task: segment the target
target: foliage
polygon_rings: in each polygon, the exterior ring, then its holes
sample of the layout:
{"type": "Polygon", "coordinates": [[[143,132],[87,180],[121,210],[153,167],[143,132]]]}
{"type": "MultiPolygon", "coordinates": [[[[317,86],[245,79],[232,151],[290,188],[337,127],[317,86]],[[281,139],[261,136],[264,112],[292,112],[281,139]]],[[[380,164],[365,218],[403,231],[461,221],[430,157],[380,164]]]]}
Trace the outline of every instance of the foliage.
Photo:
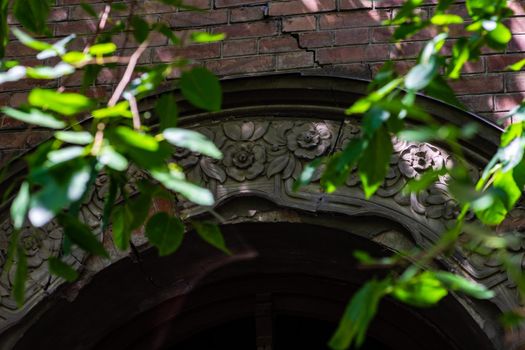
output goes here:
{"type": "MultiPolygon", "coordinates": [[[[60,62],[54,66],[29,67],[6,59],[1,63],[0,84],[26,78],[47,79],[66,78],[79,70],[84,73],[84,92],[34,88],[29,95],[27,104],[19,108],[2,107],[2,112],[12,118],[41,127],[56,130],[52,139],[42,145],[26,158],[29,170],[12,202],[11,215],[15,231],[11,238],[6,267],[16,266],[13,293],[19,305],[23,304],[27,264],[24,248],[19,240],[20,230],[28,223],[39,228],[56,218],[64,229],[65,237],[61,255],[48,261],[51,272],[71,282],[78,276],[75,269],[61,260],[69,255],[73,244],[95,255],[107,257],[108,253],[91,228],[79,220],[79,208],[97,176],[107,176],[110,183],[99,231],[105,231],[111,224],[115,247],[124,250],[130,248],[132,232],[143,225],[150,243],[163,255],[174,253],[184,240],[185,225],[176,214],[161,212],[150,217],[151,204],[155,198],[172,198],[173,192],[203,206],[213,206],[213,197],[209,190],[188,182],[180,167],[169,159],[176,146],[217,159],[223,157],[216,146],[203,135],[177,127],[177,101],[169,94],[159,97],[154,110],[160,126],[156,130],[145,125],[137,102],[154,92],[174,71],[181,74],[173,83],[187,100],[198,108],[212,112],[220,110],[222,99],[219,80],[203,67],[193,67],[184,59],[138,69],[137,62],[150,43],[151,31],[162,33],[174,46],[184,46],[186,39],[196,43],[223,40],[223,34],[194,33],[187,39],[179,38],[166,23],[150,23],[130,12],[128,20],[113,21],[111,29],[105,26],[112,13],[127,5],[108,2],[99,14],[89,3],[81,7],[99,22],[95,38],[81,51],[68,50],[68,44],[77,39],[72,35],[51,43],[33,37],[49,34],[45,19],[51,7],[48,0],[14,0],[13,13],[25,30],[13,28],[12,33],[21,43],[34,50],[38,60],[56,57],[60,62]],[[88,96],[85,89],[93,84],[102,68],[115,69],[122,63],[126,68],[108,101],[101,101],[88,96]],[[113,39],[123,33],[141,44],[130,56],[121,56],[113,39]],[[130,168],[142,170],[152,176],[139,184],[138,194],[129,192],[127,185],[130,168]]],[[[432,307],[452,291],[483,299],[494,297],[492,291],[457,274],[437,270],[429,264],[438,256],[450,254],[456,249],[487,251],[506,268],[523,297],[525,290],[525,281],[520,264],[506,250],[516,242],[512,233],[494,233],[493,228],[503,222],[520,198],[525,182],[525,103],[520,104],[507,115],[513,121],[502,134],[500,147],[479,178],[472,179],[459,143],[476,132],[472,126],[441,125],[418,105],[416,95],[422,93],[462,107],[447,82],[460,78],[464,64],[478,59],[484,47],[502,51],[513,37],[504,22],[512,13],[504,0],[467,0],[465,4],[468,14],[466,19],[450,12],[451,0],[439,0],[430,18],[423,19],[417,11],[423,0],[408,0],[386,24],[395,26],[393,41],[404,40],[431,26],[438,32],[422,49],[414,66],[404,75],[398,75],[390,62],[374,76],[368,94],[346,109],[347,116],[362,115],[362,134],[333,156],[316,159],[306,167],[294,186],[296,190],[310,182],[318,169],[323,169],[320,185],[327,192],[334,192],[356,167],[366,198],[371,198],[385,180],[392,152],[392,137],[418,142],[438,141],[449,149],[453,156],[453,166],[427,172],[408,183],[404,191],[407,196],[431,188],[438,178],[446,177],[450,191],[459,205],[459,212],[454,223],[433,246],[424,251],[408,252],[392,257],[375,259],[360,251],[355,254],[360,263],[385,269],[380,277],[375,276],[353,295],[329,344],[335,350],[363,344],[368,326],[385,296],[417,307],[432,307]],[[463,27],[468,35],[453,41],[448,38],[452,27],[463,27]],[[416,122],[417,127],[407,127],[407,119],[416,122]],[[476,216],[475,222],[467,220],[469,212],[476,216]],[[443,48],[452,45],[450,56],[443,48]]],[[[211,222],[191,222],[192,227],[202,239],[223,252],[230,254],[219,228],[211,222]]],[[[0,0],[0,58],[5,55],[9,32],[7,22],[8,0],[0,0]]],[[[520,310],[512,310],[501,317],[506,326],[513,326],[524,320],[520,310]]],[[[165,4],[192,10],[180,1],[159,0],[165,4]]],[[[525,64],[524,59],[508,67],[519,71],[525,64]]]]}

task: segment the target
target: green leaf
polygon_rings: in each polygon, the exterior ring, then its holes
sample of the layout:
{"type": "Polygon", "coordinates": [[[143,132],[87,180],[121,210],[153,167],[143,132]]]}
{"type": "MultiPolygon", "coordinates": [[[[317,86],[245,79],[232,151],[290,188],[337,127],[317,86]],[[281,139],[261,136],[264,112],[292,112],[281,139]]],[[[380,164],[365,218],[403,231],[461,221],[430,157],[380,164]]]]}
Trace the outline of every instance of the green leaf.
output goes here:
{"type": "Polygon", "coordinates": [[[305,166],[298,179],[294,182],[293,187],[293,191],[298,191],[300,187],[306,186],[307,185],[311,182],[316,171],[319,167],[323,161],[323,158],[317,158],[311,162],[305,165],[305,166]]]}
{"type": "Polygon", "coordinates": [[[373,136],[378,129],[390,118],[390,113],[382,108],[375,106],[373,106],[365,113],[362,124],[364,133],[369,137],[373,136]]]}
{"type": "Polygon", "coordinates": [[[461,276],[451,273],[442,271],[434,272],[434,276],[448,289],[454,291],[458,291],[466,294],[472,297],[479,299],[490,299],[494,297],[495,293],[487,288],[483,285],[467,279],[461,276]]]}
{"type": "Polygon", "coordinates": [[[178,118],[178,108],[175,99],[173,95],[168,93],[169,94],[164,94],[160,97],[155,106],[155,113],[158,118],[160,123],[159,128],[162,131],[168,128],[176,127],[178,118]]]}
{"type": "Polygon", "coordinates": [[[160,256],[166,256],[176,251],[181,245],[184,235],[184,226],[180,220],[174,217],[169,216],[166,212],[160,212],[151,217],[146,225],[145,234],[151,244],[158,248],[160,256]]]}
{"type": "Polygon", "coordinates": [[[132,114],[129,108],[129,101],[123,101],[116,104],[115,106],[99,109],[92,111],[92,116],[97,119],[119,117],[132,118],[132,114]]]}
{"type": "Polygon", "coordinates": [[[46,23],[50,12],[50,7],[55,4],[53,0],[15,0],[13,6],[13,13],[16,19],[27,29],[34,33],[51,35],[46,23]]]}
{"type": "Polygon", "coordinates": [[[505,48],[507,44],[511,39],[512,35],[509,29],[505,25],[500,22],[497,22],[496,27],[487,34],[487,42],[489,46],[493,48],[500,49],[505,48]]]}
{"type": "Polygon", "coordinates": [[[20,189],[16,197],[13,201],[11,205],[10,212],[13,224],[13,227],[17,230],[21,229],[25,221],[27,213],[29,209],[30,199],[30,187],[27,182],[23,182],[20,187],[20,189]]]}
{"type": "Polygon", "coordinates": [[[86,251],[94,255],[108,258],[109,256],[103,245],[91,231],[91,229],[86,225],[78,220],[78,219],[68,215],[60,215],[58,218],[61,225],[63,226],[65,235],[74,243],[86,251]]]}
{"type": "Polygon", "coordinates": [[[329,161],[321,178],[321,186],[329,193],[333,192],[346,181],[352,169],[359,159],[360,159],[368,144],[368,141],[363,139],[353,139],[348,144],[343,151],[335,154],[329,161]]]}
{"type": "Polygon", "coordinates": [[[168,128],[162,132],[164,137],[170,144],[180,147],[186,148],[192,151],[217,159],[222,159],[222,153],[215,145],[215,144],[204,135],[195,131],[191,130],[176,128],[168,128]]]}
{"type": "Polygon", "coordinates": [[[39,51],[43,51],[52,48],[52,44],[34,39],[29,35],[22,31],[17,28],[12,28],[12,32],[19,41],[24,45],[35,50],[39,51]]]}
{"type": "Polygon", "coordinates": [[[205,32],[192,32],[191,37],[192,41],[196,43],[211,43],[221,41],[225,39],[226,37],[227,36],[223,33],[213,33],[213,34],[205,32]]]}
{"type": "Polygon", "coordinates": [[[416,194],[421,192],[427,189],[438,180],[440,176],[446,175],[446,168],[442,168],[438,170],[429,170],[425,171],[422,175],[409,181],[405,186],[403,190],[404,194],[416,193],[416,194]]]}
{"type": "Polygon", "coordinates": [[[94,56],[101,56],[111,54],[117,50],[117,45],[111,42],[107,43],[102,43],[94,45],[89,48],[89,53],[94,56]]]}
{"type": "Polygon", "coordinates": [[[93,136],[89,132],[85,131],[81,131],[77,132],[73,131],[59,131],[54,134],[55,138],[61,141],[72,144],[85,145],[89,144],[89,143],[93,142],[93,136]]]}
{"type": "Polygon", "coordinates": [[[26,283],[28,275],[28,271],[27,258],[26,253],[24,249],[21,245],[17,245],[16,252],[16,267],[14,280],[12,293],[18,307],[20,308],[23,306],[25,299],[25,295],[26,283]]]}
{"type": "Polygon", "coordinates": [[[16,66],[11,68],[6,72],[4,72],[0,73],[0,84],[6,83],[7,82],[11,82],[20,80],[26,77],[27,69],[26,67],[20,66],[16,66]]]}
{"type": "Polygon", "coordinates": [[[9,41],[9,27],[8,20],[9,0],[0,0],[0,61],[4,58],[6,53],[5,49],[9,41]]]}
{"type": "Polygon", "coordinates": [[[226,246],[224,238],[218,226],[215,224],[208,222],[195,222],[197,221],[191,223],[198,235],[205,241],[211,245],[229,255],[231,255],[230,250],[226,246]]]}
{"type": "Polygon", "coordinates": [[[154,25],[153,29],[158,32],[165,36],[170,40],[173,45],[178,45],[181,43],[180,39],[176,36],[170,27],[163,23],[158,23],[154,25]]]}
{"type": "Polygon", "coordinates": [[[219,81],[215,75],[214,75],[206,69],[201,67],[196,67],[191,70],[183,73],[180,80],[180,87],[183,95],[187,99],[195,106],[209,111],[216,111],[220,110],[222,102],[222,94],[219,81]]]}
{"type": "Polygon", "coordinates": [[[127,205],[129,208],[129,210],[132,214],[132,219],[129,223],[129,226],[133,231],[143,225],[148,216],[151,207],[151,203],[152,199],[151,196],[142,193],[128,201],[127,205]]]}
{"type": "Polygon", "coordinates": [[[128,206],[124,205],[118,207],[113,211],[112,220],[112,231],[113,241],[118,249],[123,250],[123,251],[128,249],[132,233],[132,228],[131,230],[130,224],[133,219],[133,213],[128,206]]]}
{"type": "Polygon", "coordinates": [[[442,26],[447,26],[453,24],[462,24],[463,22],[463,18],[457,15],[451,14],[438,13],[431,18],[431,23],[435,25],[442,26]]]}
{"type": "Polygon", "coordinates": [[[49,128],[54,129],[61,129],[68,125],[64,122],[55,118],[53,115],[41,111],[41,110],[34,108],[31,109],[27,112],[15,109],[9,107],[5,107],[0,110],[10,117],[27,123],[49,128]]]}
{"type": "Polygon", "coordinates": [[[102,164],[117,171],[125,171],[129,164],[127,159],[121,154],[116,151],[113,147],[107,145],[102,147],[101,151],[98,156],[98,161],[102,164]]]}
{"type": "Polygon", "coordinates": [[[210,206],[214,204],[214,200],[213,195],[208,189],[200,187],[196,185],[186,181],[179,176],[173,174],[173,172],[153,170],[151,173],[153,177],[163,184],[166,188],[179,193],[189,200],[196,204],[206,206],[210,206]]]}
{"type": "Polygon", "coordinates": [[[505,68],[514,71],[520,71],[525,65],[525,58],[515,63],[510,65],[507,67],[505,68]]]}
{"type": "Polygon", "coordinates": [[[69,282],[74,282],[79,277],[78,272],[69,265],[62,261],[56,257],[51,257],[48,261],[49,271],[53,274],[62,278],[69,282]]]}
{"type": "Polygon", "coordinates": [[[120,126],[115,129],[115,135],[118,136],[121,141],[133,147],[139,148],[144,150],[153,152],[159,150],[159,144],[157,140],[153,136],[141,133],[134,130],[128,127],[120,126]]]}
{"type": "Polygon", "coordinates": [[[354,295],[348,304],[340,321],[337,330],[330,340],[328,345],[335,350],[345,350],[355,344],[357,348],[363,343],[369,325],[376,313],[381,300],[387,293],[390,283],[389,279],[378,281],[374,279],[363,285],[354,295]]]}
{"type": "Polygon", "coordinates": [[[66,53],[60,58],[65,62],[71,64],[79,64],[89,60],[93,57],[89,55],[79,51],[71,51],[66,53]]]}
{"type": "Polygon", "coordinates": [[[76,34],[73,34],[61,39],[55,43],[48,49],[44,50],[37,54],[37,59],[42,60],[48,59],[53,57],[60,56],[64,55],[66,52],[66,48],[65,46],[71,41],[76,38],[76,34]]]}
{"type": "Polygon", "coordinates": [[[392,296],[401,301],[410,305],[418,307],[428,307],[433,306],[448,294],[447,290],[440,280],[436,277],[434,273],[429,271],[426,271],[413,277],[407,281],[402,282],[395,285],[392,291],[392,296]]]}
{"type": "Polygon", "coordinates": [[[61,93],[56,91],[36,88],[30,92],[28,99],[29,103],[34,106],[40,107],[45,110],[48,109],[64,115],[69,116],[77,114],[93,107],[94,103],[91,99],[83,95],[75,93],[61,93]]]}
{"type": "Polygon", "coordinates": [[[85,12],[94,18],[98,18],[98,14],[93,7],[93,6],[84,2],[81,2],[80,5],[81,7],[84,11],[85,12]]]}
{"type": "Polygon", "coordinates": [[[435,56],[431,56],[428,62],[424,62],[420,63],[412,68],[408,73],[405,78],[405,87],[408,89],[418,91],[424,88],[429,85],[429,84],[438,73],[438,61],[435,56]]]}
{"type": "Polygon", "coordinates": [[[132,16],[131,21],[131,25],[133,28],[133,34],[135,39],[138,43],[142,43],[143,42],[148,38],[150,29],[149,26],[148,22],[146,21],[142,18],[138,16],[132,16]]]}
{"type": "Polygon", "coordinates": [[[75,72],[75,68],[67,63],[62,62],[53,67],[38,66],[36,67],[27,67],[26,72],[27,77],[35,79],[48,79],[52,80],[60,78],[60,77],[72,74],[75,72]]]}
{"type": "Polygon", "coordinates": [[[383,182],[388,170],[390,163],[390,159],[393,149],[393,148],[390,136],[384,125],[377,130],[377,131],[372,138],[363,153],[358,167],[361,180],[366,198],[370,198],[377,190],[383,182]]]}
{"type": "Polygon", "coordinates": [[[446,81],[438,73],[432,80],[425,88],[425,93],[429,96],[433,97],[457,107],[466,110],[466,107],[462,103],[456,96],[455,93],[446,81]]]}
{"type": "Polygon", "coordinates": [[[85,153],[85,148],[78,146],[70,146],[58,150],[52,151],[48,153],[48,165],[55,165],[61,163],[66,162],[75,158],[83,156],[85,153]]]}

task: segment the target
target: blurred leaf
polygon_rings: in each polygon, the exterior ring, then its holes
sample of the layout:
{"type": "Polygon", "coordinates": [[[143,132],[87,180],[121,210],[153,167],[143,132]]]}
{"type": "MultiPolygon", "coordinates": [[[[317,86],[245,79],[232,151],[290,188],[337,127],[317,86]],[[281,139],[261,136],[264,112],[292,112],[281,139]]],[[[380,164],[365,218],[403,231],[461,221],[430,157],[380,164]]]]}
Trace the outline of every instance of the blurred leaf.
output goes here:
{"type": "Polygon", "coordinates": [[[413,67],[405,77],[405,85],[407,89],[418,91],[428,86],[433,79],[437,75],[439,66],[438,61],[435,56],[431,56],[428,62],[423,62],[413,67]]]}
{"type": "Polygon", "coordinates": [[[109,258],[109,255],[106,251],[103,245],[91,231],[89,227],[72,216],[63,214],[58,217],[60,224],[63,226],[65,235],[74,243],[86,251],[94,255],[109,258]]]}
{"type": "Polygon", "coordinates": [[[508,69],[514,71],[520,71],[525,65],[525,59],[521,59],[521,60],[513,64],[506,67],[506,69],[508,69]]]}
{"type": "Polygon", "coordinates": [[[138,43],[142,43],[143,42],[148,38],[150,29],[149,26],[148,22],[146,21],[142,18],[138,16],[132,16],[131,19],[131,25],[133,28],[133,34],[135,39],[138,43]]]}
{"type": "Polygon", "coordinates": [[[11,68],[6,72],[4,72],[0,73],[0,84],[2,84],[8,82],[12,82],[20,80],[26,77],[26,73],[27,71],[26,67],[20,66],[16,66],[11,68]]]}
{"type": "Polygon", "coordinates": [[[51,47],[42,51],[36,55],[37,59],[42,60],[48,59],[53,57],[60,56],[64,55],[66,53],[66,49],[65,46],[71,41],[76,38],[76,34],[72,34],[62,39],[51,45],[51,47]]]}
{"type": "Polygon", "coordinates": [[[30,93],[28,99],[29,103],[34,106],[39,107],[45,110],[48,109],[64,115],[69,116],[77,114],[93,107],[94,103],[91,99],[83,95],[75,93],[61,93],[56,91],[37,88],[34,88],[30,93]]]}
{"type": "Polygon", "coordinates": [[[166,188],[179,193],[189,200],[196,204],[206,206],[210,206],[214,204],[214,200],[213,195],[208,189],[200,187],[184,180],[170,172],[166,171],[160,171],[156,170],[151,172],[153,177],[163,184],[166,188]]]}
{"type": "Polygon", "coordinates": [[[12,10],[15,17],[24,27],[32,32],[40,34],[51,35],[46,23],[50,10],[51,5],[55,5],[53,0],[15,0],[13,4],[13,8],[12,10]]]}
{"type": "Polygon", "coordinates": [[[91,16],[95,18],[98,18],[98,14],[95,10],[91,4],[88,4],[84,2],[81,2],[80,5],[81,7],[84,11],[85,12],[91,16]]]}
{"type": "Polygon", "coordinates": [[[59,131],[54,134],[55,138],[61,141],[72,144],[85,145],[89,144],[89,143],[93,142],[93,136],[89,132],[85,131],[77,131],[79,132],[71,131],[59,131]]]}
{"type": "Polygon", "coordinates": [[[113,210],[112,219],[112,233],[113,241],[115,245],[118,249],[123,251],[128,249],[130,244],[129,243],[131,238],[132,232],[130,225],[133,219],[133,213],[126,204],[119,206],[113,210]]]}
{"type": "Polygon", "coordinates": [[[119,117],[132,118],[132,114],[129,108],[129,101],[123,101],[116,104],[115,106],[99,109],[92,111],[92,116],[97,119],[108,118],[119,117]]]}
{"type": "Polygon", "coordinates": [[[447,26],[453,24],[462,24],[464,20],[460,16],[452,14],[439,13],[434,15],[431,19],[431,23],[435,25],[443,26],[447,26]]]}
{"type": "Polygon", "coordinates": [[[176,127],[178,118],[178,108],[175,99],[172,94],[168,93],[169,94],[163,94],[158,100],[155,106],[155,113],[158,118],[160,123],[159,128],[161,132],[167,128],[176,127]]]}
{"type": "Polygon", "coordinates": [[[61,129],[66,127],[66,123],[62,121],[57,119],[51,114],[45,113],[38,109],[34,108],[31,109],[27,112],[15,109],[9,107],[5,107],[0,110],[10,117],[27,123],[49,128],[56,129],[61,129]]]}
{"type": "Polygon", "coordinates": [[[27,182],[23,182],[17,195],[13,201],[11,205],[10,212],[14,229],[17,230],[21,229],[25,221],[27,213],[29,208],[30,200],[30,187],[27,182]]]}
{"type": "Polygon", "coordinates": [[[521,310],[517,309],[519,310],[513,310],[502,313],[500,317],[500,321],[504,327],[509,328],[519,327],[525,320],[525,315],[523,315],[521,310]]]}
{"type": "Polygon", "coordinates": [[[69,146],[61,149],[52,151],[48,153],[48,160],[50,165],[57,165],[55,164],[66,162],[73,159],[81,156],[85,154],[85,148],[78,146],[69,146]]]}
{"type": "Polygon", "coordinates": [[[146,150],[147,151],[155,151],[159,149],[159,144],[157,140],[153,136],[146,134],[141,133],[134,130],[128,127],[120,126],[115,129],[115,133],[120,139],[122,141],[130,146],[146,150]]]}
{"type": "Polygon", "coordinates": [[[403,190],[404,194],[416,193],[420,193],[422,191],[427,189],[434,183],[439,179],[439,177],[444,175],[448,172],[444,167],[438,170],[433,170],[433,169],[425,171],[422,175],[417,178],[412,179],[408,181],[403,190]]]}
{"type": "Polygon", "coordinates": [[[439,279],[435,276],[434,272],[427,271],[415,276],[402,283],[395,284],[392,292],[392,296],[401,301],[410,305],[418,307],[428,307],[436,305],[440,300],[448,294],[447,290],[439,279]]]}
{"type": "Polygon", "coordinates": [[[37,79],[51,79],[51,80],[60,78],[60,77],[72,74],[75,72],[75,68],[67,63],[62,62],[53,67],[40,66],[34,67],[26,67],[26,73],[27,77],[37,79]]]}
{"type": "Polygon", "coordinates": [[[9,0],[0,0],[0,61],[5,57],[5,49],[9,41],[9,27],[8,20],[9,0]]]}
{"type": "Polygon", "coordinates": [[[60,277],[64,278],[67,282],[74,282],[79,277],[78,272],[74,270],[71,266],[62,261],[56,257],[51,257],[48,261],[49,271],[53,274],[60,277]]]}
{"type": "Polygon", "coordinates": [[[225,39],[226,35],[223,33],[215,33],[213,34],[205,32],[192,32],[191,37],[192,41],[196,43],[211,43],[221,41],[225,39]]]}
{"type": "Polygon", "coordinates": [[[102,43],[94,45],[89,48],[89,53],[94,56],[101,56],[110,54],[116,51],[117,47],[115,43],[110,42],[108,43],[102,43]]]}
{"type": "Polygon", "coordinates": [[[160,212],[151,217],[146,225],[145,234],[151,244],[158,248],[160,256],[166,256],[176,251],[180,246],[184,236],[184,226],[179,219],[171,216],[164,212],[160,212]]]}
{"type": "Polygon", "coordinates": [[[195,221],[191,223],[198,235],[206,242],[227,254],[230,255],[232,254],[226,246],[222,233],[217,225],[209,222],[199,222],[195,221]]]}
{"type": "Polygon", "coordinates": [[[168,128],[162,132],[164,137],[170,144],[180,147],[186,148],[194,152],[199,153],[217,159],[222,159],[222,154],[215,144],[204,135],[195,131],[191,130],[176,128],[168,128]]]}
{"type": "Polygon", "coordinates": [[[454,291],[458,291],[478,299],[490,299],[494,297],[495,293],[487,288],[483,285],[467,279],[463,277],[449,272],[442,271],[438,271],[433,273],[436,278],[448,289],[454,291]]]}
{"type": "Polygon", "coordinates": [[[430,96],[438,99],[449,104],[465,110],[466,108],[461,101],[457,98],[455,93],[446,81],[438,74],[432,80],[425,88],[425,93],[430,96]]]}
{"type": "Polygon", "coordinates": [[[222,94],[219,81],[215,75],[214,75],[206,69],[201,67],[196,67],[191,70],[183,73],[180,80],[180,87],[183,95],[187,99],[195,106],[210,111],[216,111],[220,110],[222,101],[222,94]]]}
{"type": "Polygon", "coordinates": [[[129,224],[129,226],[133,231],[143,225],[148,216],[151,206],[152,199],[151,196],[143,193],[142,193],[127,201],[129,202],[125,205],[129,207],[129,209],[132,214],[132,218],[129,224]]]}
{"type": "Polygon", "coordinates": [[[64,62],[71,64],[79,64],[89,60],[93,57],[89,55],[79,51],[71,51],[66,53],[61,57],[64,62]]]}
{"type": "Polygon", "coordinates": [[[368,144],[368,141],[361,139],[352,139],[345,147],[342,151],[337,153],[331,157],[321,178],[321,186],[329,193],[333,192],[346,181],[352,169],[359,159],[360,159],[368,144]]]}
{"type": "Polygon", "coordinates": [[[374,279],[364,284],[354,295],[348,304],[340,321],[337,330],[330,340],[328,345],[335,350],[345,350],[354,344],[357,348],[363,343],[369,325],[376,313],[380,301],[386,295],[391,282],[387,279],[379,281],[374,279]]]}
{"type": "Polygon", "coordinates": [[[500,49],[505,48],[512,37],[510,30],[503,24],[498,21],[494,29],[490,31],[487,35],[487,42],[489,46],[493,48],[500,49]]]}
{"type": "Polygon", "coordinates": [[[98,161],[102,164],[117,171],[125,171],[128,166],[128,160],[122,155],[114,150],[114,148],[108,145],[102,147],[101,151],[98,156],[98,161]]]}
{"type": "Polygon", "coordinates": [[[153,30],[157,31],[165,36],[170,40],[173,45],[178,45],[181,43],[180,39],[176,36],[170,27],[163,23],[158,23],[154,25],[153,30]]]}
{"type": "Polygon", "coordinates": [[[27,258],[26,253],[23,247],[19,244],[16,248],[16,269],[15,273],[12,293],[18,307],[21,308],[25,301],[25,295],[26,283],[28,275],[28,271],[27,258]]]}
{"type": "Polygon", "coordinates": [[[393,149],[391,139],[389,133],[384,126],[378,129],[370,141],[363,153],[358,168],[366,198],[370,198],[377,190],[383,182],[388,170],[390,163],[390,159],[393,149]]]}
{"type": "Polygon", "coordinates": [[[52,48],[52,45],[46,42],[40,41],[33,38],[29,35],[17,28],[12,28],[12,32],[19,41],[26,46],[35,50],[39,51],[43,51],[52,48]]]}
{"type": "Polygon", "coordinates": [[[305,165],[298,179],[294,182],[293,187],[293,191],[297,191],[302,187],[307,185],[311,182],[314,175],[316,171],[319,167],[323,161],[323,158],[318,158],[305,165]]]}

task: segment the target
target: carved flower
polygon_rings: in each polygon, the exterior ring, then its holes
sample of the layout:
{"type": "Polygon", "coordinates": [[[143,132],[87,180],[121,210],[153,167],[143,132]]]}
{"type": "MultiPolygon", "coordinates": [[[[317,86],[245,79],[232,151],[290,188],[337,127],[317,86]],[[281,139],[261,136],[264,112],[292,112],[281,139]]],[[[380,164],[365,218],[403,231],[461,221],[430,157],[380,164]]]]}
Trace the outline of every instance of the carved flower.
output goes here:
{"type": "Polygon", "coordinates": [[[443,167],[444,163],[443,157],[437,148],[424,144],[420,144],[418,145],[411,145],[401,153],[401,158],[399,163],[399,167],[402,173],[409,178],[417,177],[418,175],[431,168],[437,170],[443,167]]]}
{"type": "Polygon", "coordinates": [[[238,181],[251,180],[255,178],[264,171],[265,154],[265,150],[263,146],[250,142],[239,143],[231,144],[225,148],[223,163],[226,168],[226,173],[231,177],[238,181]]]}
{"type": "Polygon", "coordinates": [[[295,155],[301,158],[313,159],[321,155],[326,152],[330,145],[331,134],[326,125],[321,123],[306,123],[294,128],[287,136],[287,146],[295,155]]]}

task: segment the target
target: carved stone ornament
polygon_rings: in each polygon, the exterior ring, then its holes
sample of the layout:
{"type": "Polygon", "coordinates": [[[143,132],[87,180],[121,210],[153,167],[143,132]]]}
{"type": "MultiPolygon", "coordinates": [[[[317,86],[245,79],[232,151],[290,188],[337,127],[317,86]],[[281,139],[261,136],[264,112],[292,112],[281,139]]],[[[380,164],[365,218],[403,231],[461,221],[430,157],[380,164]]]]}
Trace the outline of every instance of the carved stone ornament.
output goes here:
{"type": "MultiPolygon", "coordinates": [[[[236,196],[258,196],[272,201],[282,207],[314,213],[338,213],[348,217],[368,215],[391,219],[404,227],[415,245],[427,247],[438,238],[458,213],[457,205],[447,192],[447,177],[443,176],[429,189],[417,195],[406,196],[401,192],[407,181],[416,178],[426,170],[454,166],[451,157],[442,149],[430,144],[410,143],[393,139],[394,151],[390,162],[391,166],[385,181],[374,197],[368,201],[364,198],[356,171],[352,172],[344,185],[333,194],[326,194],[320,191],[318,183],[320,172],[314,177],[315,182],[296,192],[292,191],[292,185],[301,173],[306,164],[316,158],[330,154],[341,149],[361,132],[357,122],[326,120],[313,116],[294,118],[259,116],[216,122],[210,120],[186,126],[207,136],[223,151],[223,160],[217,160],[182,149],[176,149],[172,160],[182,166],[190,180],[207,187],[214,192],[218,206],[227,205],[227,200],[236,196]]],[[[4,274],[0,282],[0,331],[17,322],[47,295],[54,292],[63,281],[50,275],[47,269],[46,259],[58,252],[62,243],[62,233],[56,223],[51,223],[40,229],[25,228],[22,233],[22,241],[28,253],[29,271],[25,307],[19,311],[10,296],[12,285],[12,275],[4,274]]],[[[493,302],[504,311],[517,304],[515,288],[501,268],[479,256],[467,257],[457,251],[452,259],[443,260],[444,264],[453,270],[491,287],[498,293],[493,302]]],[[[97,178],[96,187],[80,211],[83,220],[95,229],[99,226],[107,184],[106,177],[97,178]]],[[[89,258],[81,251],[77,250],[66,260],[80,270],[101,270],[105,265],[92,266],[88,264],[89,258]]],[[[8,238],[13,233],[9,220],[0,224],[0,265],[4,265],[8,238]]],[[[179,204],[182,215],[187,218],[204,213],[206,209],[180,199],[179,204]]],[[[517,254],[523,255],[523,246],[515,248],[517,254]]],[[[472,166],[473,176],[477,176],[476,166],[472,166]]],[[[137,179],[145,174],[136,173],[133,178],[137,179]]],[[[115,254],[113,261],[118,260],[119,256],[115,254]]]]}

